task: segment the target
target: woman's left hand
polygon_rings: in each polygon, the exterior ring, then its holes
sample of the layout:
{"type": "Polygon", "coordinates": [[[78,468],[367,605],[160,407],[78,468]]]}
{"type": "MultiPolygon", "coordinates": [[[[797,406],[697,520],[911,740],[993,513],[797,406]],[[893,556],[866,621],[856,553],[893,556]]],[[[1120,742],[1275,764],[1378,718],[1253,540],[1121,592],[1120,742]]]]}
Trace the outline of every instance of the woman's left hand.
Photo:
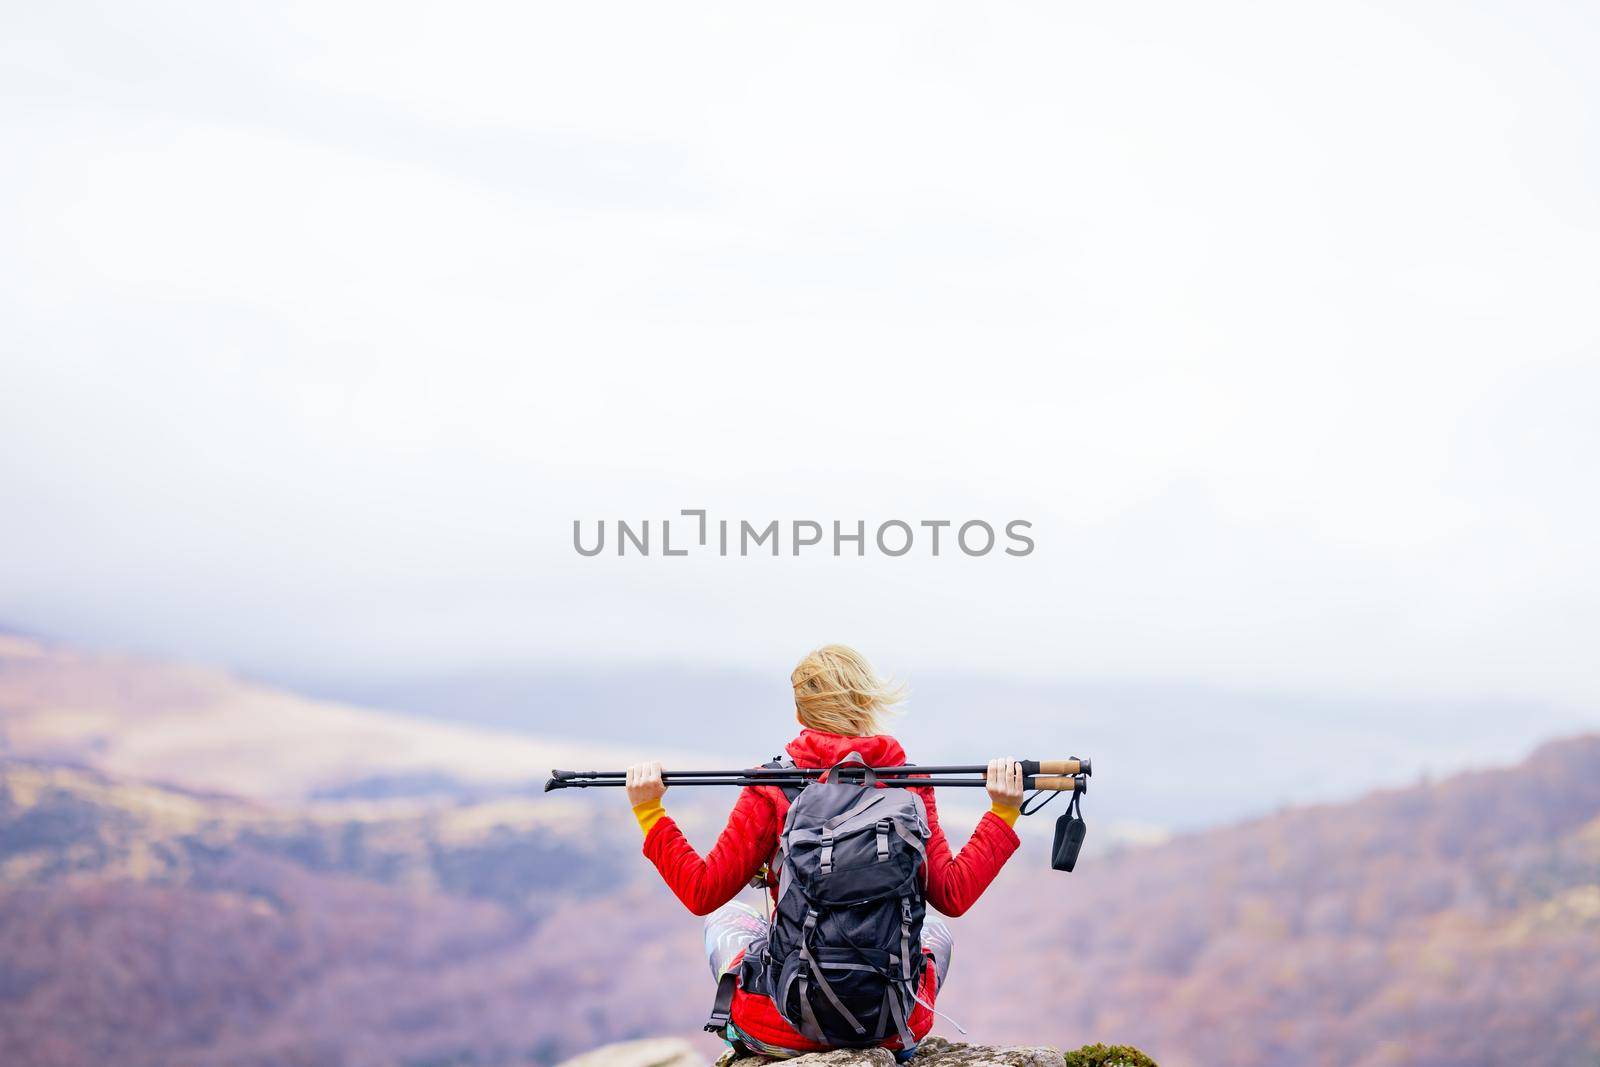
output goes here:
{"type": "Polygon", "coordinates": [[[1003,759],[994,759],[989,761],[987,770],[986,785],[989,797],[994,804],[1004,807],[1020,808],[1024,796],[1022,768],[1018,761],[1003,759]]]}
{"type": "Polygon", "coordinates": [[[661,799],[667,787],[663,780],[663,767],[660,761],[648,761],[631,765],[627,768],[625,778],[626,792],[630,806],[637,806],[646,802],[661,799]]]}

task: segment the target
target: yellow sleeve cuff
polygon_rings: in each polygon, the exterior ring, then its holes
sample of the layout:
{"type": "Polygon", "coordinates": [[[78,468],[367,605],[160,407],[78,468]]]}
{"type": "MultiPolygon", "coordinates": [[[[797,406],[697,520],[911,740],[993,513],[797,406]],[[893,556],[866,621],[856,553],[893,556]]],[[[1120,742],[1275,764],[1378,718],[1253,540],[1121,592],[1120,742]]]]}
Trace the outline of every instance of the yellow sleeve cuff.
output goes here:
{"type": "Polygon", "coordinates": [[[657,821],[666,814],[660,799],[653,799],[634,806],[632,810],[642,831],[647,834],[657,821]]]}
{"type": "Polygon", "coordinates": [[[1020,808],[1007,806],[996,803],[992,803],[990,811],[998,816],[1010,827],[1014,827],[1016,821],[1020,814],[1020,808]]]}

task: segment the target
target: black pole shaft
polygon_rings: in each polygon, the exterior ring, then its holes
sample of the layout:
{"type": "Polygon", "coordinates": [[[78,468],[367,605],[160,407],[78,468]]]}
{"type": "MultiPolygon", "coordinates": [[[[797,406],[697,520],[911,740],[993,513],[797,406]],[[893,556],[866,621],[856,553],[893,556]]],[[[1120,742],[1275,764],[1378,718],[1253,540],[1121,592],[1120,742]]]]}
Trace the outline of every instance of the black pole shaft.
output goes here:
{"type": "MultiPolygon", "coordinates": [[[[812,783],[815,779],[808,778],[740,777],[727,776],[715,778],[705,777],[683,779],[675,782],[667,780],[665,784],[678,787],[699,786],[791,786],[799,788],[812,783]]],[[[888,787],[929,788],[943,788],[956,787],[981,788],[987,785],[985,779],[971,778],[960,779],[942,778],[900,778],[896,779],[880,779],[878,784],[888,787]]],[[[564,788],[623,787],[627,784],[623,779],[552,779],[546,785],[546,791],[564,788]]],[[[1035,789],[1034,776],[1024,776],[1023,789],[1035,789]]]]}
{"type": "MultiPolygon", "coordinates": [[[[663,779],[665,785],[672,787],[745,785],[790,786],[804,786],[815,782],[814,778],[743,777],[723,776],[719,777],[697,777],[674,780],[670,776],[663,779]]],[[[917,779],[902,778],[891,780],[879,779],[879,784],[892,787],[983,787],[987,783],[981,779],[917,779]]],[[[620,779],[586,779],[558,780],[557,785],[564,788],[623,787],[627,783],[620,779]]]]}
{"type": "MultiPolygon", "coordinates": [[[[664,781],[682,784],[693,778],[766,777],[797,777],[814,778],[829,772],[830,768],[779,767],[775,768],[757,767],[734,770],[666,771],[663,776],[664,781]]],[[[987,774],[987,764],[941,765],[928,766],[906,765],[870,769],[879,777],[896,775],[987,774]]],[[[625,779],[626,771],[559,771],[554,775],[559,779],[625,779]]],[[[864,768],[858,764],[845,764],[839,768],[841,775],[861,775],[864,768]]]]}

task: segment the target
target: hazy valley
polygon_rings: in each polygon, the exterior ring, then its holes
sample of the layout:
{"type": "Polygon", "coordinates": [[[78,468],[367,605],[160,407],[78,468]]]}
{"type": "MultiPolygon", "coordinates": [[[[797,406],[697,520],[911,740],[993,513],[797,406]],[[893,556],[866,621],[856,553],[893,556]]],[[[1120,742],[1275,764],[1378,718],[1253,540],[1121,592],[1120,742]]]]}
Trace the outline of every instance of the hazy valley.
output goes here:
{"type": "MultiPolygon", "coordinates": [[[[638,835],[616,795],[539,794],[548,766],[621,762],[619,747],[521,736],[307,700],[205,670],[97,656],[10,636],[0,651],[0,1062],[34,1065],[348,1065],[352,1067],[545,1064],[606,1041],[649,1034],[694,1035],[709,1000],[697,920],[683,911],[638,855],[638,835]]],[[[1099,849],[1070,876],[1049,871],[1033,840],[957,930],[955,964],[941,1007],[984,1042],[1076,1045],[1096,1040],[1137,1043],[1167,1065],[1584,1064],[1600,1055],[1600,736],[1553,742],[1519,764],[1367,796],[1357,803],[1298,808],[1142,848],[1099,849]]],[[[691,798],[668,795],[697,845],[709,846],[732,795],[691,798]]],[[[1092,791],[1091,840],[1116,809],[1092,791]]],[[[953,811],[944,820],[958,842],[973,814],[953,811]]]]}

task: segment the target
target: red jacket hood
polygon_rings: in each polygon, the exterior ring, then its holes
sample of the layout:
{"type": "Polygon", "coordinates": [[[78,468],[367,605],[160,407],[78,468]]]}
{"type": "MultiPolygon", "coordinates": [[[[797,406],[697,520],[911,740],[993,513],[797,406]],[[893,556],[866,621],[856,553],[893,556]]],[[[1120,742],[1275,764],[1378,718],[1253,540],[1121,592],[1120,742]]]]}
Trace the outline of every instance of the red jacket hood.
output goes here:
{"type": "Polygon", "coordinates": [[[877,767],[902,765],[906,762],[903,748],[895,738],[886,734],[853,737],[806,729],[786,745],[786,750],[797,766],[828,768],[840,762],[852,751],[860,753],[869,765],[877,767]]]}

